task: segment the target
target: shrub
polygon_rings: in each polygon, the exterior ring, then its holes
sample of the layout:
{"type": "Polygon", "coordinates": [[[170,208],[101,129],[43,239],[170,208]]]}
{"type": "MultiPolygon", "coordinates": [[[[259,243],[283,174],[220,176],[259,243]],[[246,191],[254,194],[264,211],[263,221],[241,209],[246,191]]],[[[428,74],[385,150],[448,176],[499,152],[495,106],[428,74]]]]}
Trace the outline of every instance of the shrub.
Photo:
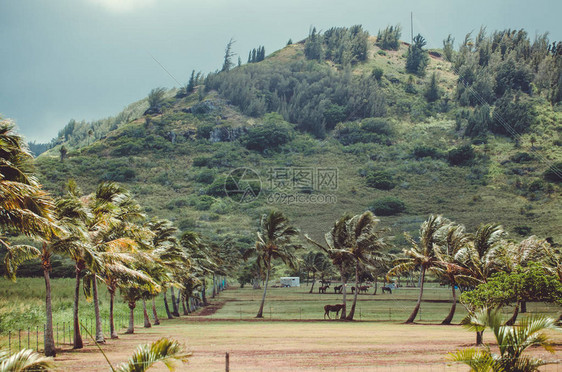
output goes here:
{"type": "Polygon", "coordinates": [[[430,146],[422,145],[418,145],[414,147],[413,154],[416,159],[418,159],[429,157],[434,159],[438,159],[443,156],[441,152],[436,148],[430,146]]]}
{"type": "Polygon", "coordinates": [[[389,190],[395,187],[396,183],[392,179],[392,175],[385,171],[375,171],[368,173],[366,177],[367,186],[382,190],[389,190]]]}
{"type": "Polygon", "coordinates": [[[545,180],[558,183],[562,183],[562,162],[559,162],[554,164],[550,167],[543,173],[543,178],[544,176],[545,180]]]}
{"type": "Polygon", "coordinates": [[[451,165],[455,165],[460,166],[469,164],[475,158],[475,154],[473,149],[471,145],[469,144],[450,150],[448,154],[448,160],[451,165]]]}
{"type": "Polygon", "coordinates": [[[267,149],[276,149],[280,146],[289,142],[294,137],[294,129],[289,123],[285,122],[279,114],[267,114],[264,123],[260,125],[257,125],[248,129],[248,133],[240,138],[245,147],[251,150],[263,151],[267,149]]]}
{"type": "Polygon", "coordinates": [[[375,200],[371,208],[372,211],[377,215],[384,216],[388,216],[398,214],[406,210],[405,205],[403,201],[398,198],[394,197],[384,197],[375,200]]]}
{"type": "Polygon", "coordinates": [[[214,181],[215,175],[214,171],[209,169],[205,169],[201,171],[194,177],[196,181],[201,183],[210,184],[214,181]]]}
{"type": "Polygon", "coordinates": [[[532,229],[528,226],[524,225],[522,226],[515,226],[514,228],[514,232],[522,236],[526,236],[530,234],[532,229]]]}
{"type": "Polygon", "coordinates": [[[362,123],[361,128],[362,130],[370,133],[374,133],[382,135],[390,136],[394,133],[390,124],[387,120],[379,118],[371,118],[365,119],[362,123]]]}
{"type": "Polygon", "coordinates": [[[380,81],[382,77],[384,72],[382,68],[378,67],[375,67],[372,72],[372,76],[378,81],[380,81]]]}
{"type": "Polygon", "coordinates": [[[208,166],[211,160],[211,157],[203,156],[199,157],[197,157],[193,158],[193,166],[200,167],[208,166]]]}

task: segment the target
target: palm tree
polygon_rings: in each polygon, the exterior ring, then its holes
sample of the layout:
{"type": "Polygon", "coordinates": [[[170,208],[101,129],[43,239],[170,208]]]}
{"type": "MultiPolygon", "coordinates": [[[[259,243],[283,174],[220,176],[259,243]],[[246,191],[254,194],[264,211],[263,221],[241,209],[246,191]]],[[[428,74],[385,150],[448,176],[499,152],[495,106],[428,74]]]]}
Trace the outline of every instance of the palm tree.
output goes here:
{"type": "Polygon", "coordinates": [[[288,218],[280,212],[276,211],[271,211],[270,213],[262,216],[255,246],[247,250],[244,255],[244,259],[248,259],[251,255],[256,254],[263,265],[266,271],[266,275],[262,300],[256,318],[263,318],[263,311],[267,292],[268,284],[273,259],[281,259],[283,262],[291,267],[295,267],[297,260],[293,253],[294,249],[300,247],[291,243],[291,238],[298,234],[298,230],[289,224],[288,218]]]}
{"type": "Polygon", "coordinates": [[[416,305],[411,314],[405,323],[413,323],[420,308],[423,294],[425,276],[427,271],[437,272],[438,264],[442,259],[439,246],[443,241],[449,225],[450,221],[440,216],[436,216],[432,215],[420,226],[420,240],[419,244],[407,235],[406,235],[413,247],[403,251],[405,258],[400,258],[395,261],[395,265],[388,273],[389,276],[398,274],[412,270],[417,267],[421,268],[420,279],[420,291],[416,305]]]}
{"type": "Polygon", "coordinates": [[[474,348],[463,349],[451,354],[449,359],[469,365],[473,371],[513,371],[526,372],[537,371],[539,367],[550,363],[541,359],[527,356],[523,354],[527,348],[539,346],[550,352],[554,352],[551,342],[546,331],[551,329],[560,331],[561,329],[555,326],[555,320],[541,315],[536,315],[526,318],[517,326],[505,325],[499,311],[494,311],[483,309],[469,317],[464,326],[470,330],[480,330],[484,327],[490,328],[494,334],[499,350],[499,354],[492,353],[490,346],[478,349],[474,348]]]}
{"type": "Polygon", "coordinates": [[[7,252],[5,258],[6,274],[10,279],[15,280],[18,266],[26,260],[41,257],[42,261],[46,290],[46,296],[45,301],[46,307],[47,327],[45,337],[45,352],[47,356],[55,356],[55,351],[52,324],[50,281],[50,252],[46,243],[43,244],[43,252],[34,247],[22,245],[11,246],[5,238],[6,232],[18,232],[34,238],[39,238],[45,242],[65,233],[54,222],[54,202],[42,189],[37,179],[33,176],[32,157],[23,139],[13,132],[13,125],[7,121],[0,121],[0,193],[2,197],[0,201],[0,244],[6,248],[7,252]]]}
{"type": "Polygon", "coordinates": [[[0,350],[0,372],[27,372],[50,371],[55,368],[54,360],[50,357],[45,357],[30,349],[24,349],[10,356],[8,353],[0,350]]]}
{"type": "Polygon", "coordinates": [[[442,252],[441,259],[437,264],[433,272],[444,282],[451,286],[452,294],[452,305],[448,314],[441,324],[446,325],[450,324],[455,314],[457,301],[457,296],[455,287],[459,284],[466,285],[473,285],[478,283],[470,275],[470,271],[462,266],[455,258],[456,254],[470,242],[470,235],[466,234],[464,226],[460,225],[450,224],[447,228],[446,236],[445,240],[440,248],[442,252]]]}
{"type": "MultiPolygon", "coordinates": [[[[369,210],[360,215],[351,216],[346,214],[341,219],[337,221],[331,232],[326,234],[325,239],[328,247],[324,247],[320,244],[313,241],[307,237],[307,239],[327,252],[334,262],[333,263],[340,266],[340,272],[344,286],[344,306],[343,313],[345,313],[346,294],[344,270],[343,267],[346,262],[355,264],[355,281],[357,287],[359,282],[359,272],[363,267],[373,265],[383,257],[382,250],[387,247],[385,240],[382,236],[382,233],[387,230],[377,228],[379,221],[369,210]]],[[[353,320],[359,290],[356,290],[350,312],[344,317],[342,313],[342,319],[353,320]]]]}

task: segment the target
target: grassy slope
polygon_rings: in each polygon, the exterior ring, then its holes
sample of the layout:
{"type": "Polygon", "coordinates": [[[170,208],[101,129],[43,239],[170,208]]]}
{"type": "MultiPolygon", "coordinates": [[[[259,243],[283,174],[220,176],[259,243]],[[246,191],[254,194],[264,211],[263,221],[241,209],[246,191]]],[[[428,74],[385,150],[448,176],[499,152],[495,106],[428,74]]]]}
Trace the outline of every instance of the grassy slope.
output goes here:
{"type": "MultiPolygon", "coordinates": [[[[415,160],[411,155],[414,145],[419,144],[434,146],[445,152],[464,141],[456,132],[453,113],[439,114],[420,122],[415,117],[414,109],[423,107],[424,79],[416,78],[417,96],[404,92],[403,85],[409,76],[404,69],[406,47],[402,45],[399,51],[379,55],[377,46],[371,47],[369,60],[353,69],[356,74],[370,71],[376,66],[385,69],[381,85],[386,90],[390,117],[398,134],[392,146],[368,144],[350,151],[331,138],[321,141],[302,135],[280,152],[266,156],[245,149],[237,143],[213,143],[191,140],[174,146],[173,150],[166,152],[146,148],[130,156],[115,157],[111,152],[119,145],[124,132],[145,125],[143,117],[122,126],[94,144],[71,151],[69,159],[62,163],[57,159],[57,149],[40,157],[37,162],[42,180],[48,188],[56,194],[60,192],[62,183],[69,177],[74,177],[86,192],[90,192],[103,174],[109,169],[126,167],[134,169],[137,177],[125,183],[146,207],[149,214],[173,220],[181,227],[203,231],[211,235],[252,235],[260,214],[272,207],[283,210],[304,231],[319,239],[344,211],[358,213],[369,207],[376,197],[397,196],[406,203],[407,213],[382,218],[383,224],[391,227],[399,245],[403,244],[402,231],[414,232],[429,213],[438,213],[464,224],[471,230],[481,223],[500,222],[511,232],[515,226],[530,226],[532,233],[542,237],[553,236],[556,242],[562,240],[562,232],[559,228],[561,206],[559,186],[550,194],[542,192],[524,196],[514,185],[517,178],[525,185],[540,177],[547,164],[537,160],[526,164],[502,163],[518,151],[532,152],[529,135],[524,135],[519,149],[508,138],[492,137],[488,144],[476,146],[478,156],[490,158],[479,162],[476,170],[466,167],[451,167],[443,160],[415,160]],[[227,174],[232,168],[243,166],[254,168],[265,182],[268,168],[274,166],[315,167],[338,167],[339,173],[337,204],[291,205],[268,205],[262,197],[255,203],[239,205],[228,200],[217,200],[208,211],[192,206],[200,198],[199,194],[207,185],[195,180],[204,168],[193,166],[193,159],[201,156],[222,157],[224,165],[212,168],[215,174],[227,174]],[[384,191],[367,187],[358,171],[366,166],[392,172],[399,185],[394,190],[384,191]],[[398,108],[403,101],[413,106],[412,113],[403,113],[398,108]],[[523,168],[525,176],[515,176],[510,168],[523,168]]],[[[197,103],[196,94],[175,102],[163,117],[173,117],[160,132],[193,130],[198,124],[207,122],[237,126],[253,125],[260,120],[246,117],[235,108],[222,102],[218,112],[207,115],[184,114],[179,110],[197,103]]],[[[535,152],[551,161],[562,159],[562,150],[551,143],[556,137],[555,125],[562,119],[562,115],[545,104],[538,104],[537,116],[539,123],[534,134],[538,139],[535,152]]],[[[428,76],[434,71],[438,72],[440,86],[449,96],[453,95],[456,79],[448,63],[432,56],[428,70],[428,76]]],[[[263,62],[270,64],[285,63],[303,58],[302,45],[294,44],[274,53],[263,62]]],[[[217,100],[213,92],[206,100],[217,100]]],[[[513,232],[512,238],[522,238],[513,232]]],[[[150,126],[149,131],[159,130],[150,126]]]]}

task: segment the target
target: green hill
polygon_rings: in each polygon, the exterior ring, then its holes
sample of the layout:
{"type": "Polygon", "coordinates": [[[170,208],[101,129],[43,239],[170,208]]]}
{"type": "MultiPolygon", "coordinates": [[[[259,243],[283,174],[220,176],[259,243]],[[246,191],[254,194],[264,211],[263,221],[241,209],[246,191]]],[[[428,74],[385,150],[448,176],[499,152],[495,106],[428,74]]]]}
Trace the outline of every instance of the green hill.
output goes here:
{"type": "Polygon", "coordinates": [[[516,239],[533,234],[562,241],[562,213],[560,175],[562,157],[560,87],[550,71],[562,71],[561,54],[548,41],[534,40],[509,30],[467,39],[458,50],[430,50],[400,42],[392,45],[392,30],[385,29],[375,39],[359,26],[332,29],[320,34],[312,33],[305,41],[291,44],[260,61],[193,78],[187,87],[158,93],[154,90],[148,100],[135,103],[117,117],[94,123],[69,123],[53,141],[54,147],[36,159],[42,183],[55,195],[60,194],[64,181],[73,177],[87,193],[101,180],[113,180],[125,184],[145,207],[147,214],[170,219],[182,230],[197,230],[216,238],[228,236],[252,243],[259,215],[272,208],[284,211],[301,230],[319,240],[344,211],[359,213],[370,207],[393,232],[397,246],[405,246],[402,231],[414,232],[429,213],[442,214],[472,230],[481,223],[500,222],[516,239]],[[256,179],[262,180],[260,197],[250,202],[239,202],[242,193],[233,193],[235,187],[257,191],[256,179]],[[228,175],[237,168],[250,168],[255,174],[238,172],[228,175]],[[412,71],[412,54],[420,52],[420,58],[412,71]]]}

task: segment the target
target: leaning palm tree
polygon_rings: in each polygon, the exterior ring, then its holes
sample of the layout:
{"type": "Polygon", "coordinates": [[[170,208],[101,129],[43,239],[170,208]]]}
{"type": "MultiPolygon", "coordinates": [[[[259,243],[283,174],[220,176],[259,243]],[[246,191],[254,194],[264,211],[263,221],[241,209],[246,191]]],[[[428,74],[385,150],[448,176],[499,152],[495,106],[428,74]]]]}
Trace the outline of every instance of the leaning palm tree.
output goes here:
{"type": "Polygon", "coordinates": [[[0,372],[29,372],[50,371],[55,368],[54,360],[50,357],[45,357],[30,349],[24,349],[12,355],[10,355],[6,352],[0,350],[0,372]]]}
{"type": "Polygon", "coordinates": [[[465,327],[470,330],[480,330],[484,327],[488,327],[494,334],[499,350],[499,354],[492,353],[489,344],[482,348],[467,348],[450,354],[451,360],[469,365],[473,371],[507,371],[530,372],[537,371],[540,366],[552,363],[541,359],[524,355],[525,350],[531,347],[542,347],[551,353],[555,352],[546,330],[562,330],[555,326],[555,320],[541,315],[534,315],[524,319],[516,326],[505,325],[499,310],[482,309],[469,317],[465,323],[465,327]]]}
{"type": "Polygon", "coordinates": [[[7,250],[4,261],[6,276],[15,281],[18,265],[30,259],[41,258],[46,289],[46,296],[45,300],[46,310],[45,355],[50,356],[55,356],[55,349],[52,324],[52,312],[50,282],[50,258],[52,252],[47,242],[58,236],[64,235],[64,231],[56,225],[54,215],[54,203],[50,196],[42,190],[41,186],[33,174],[32,162],[33,158],[22,138],[13,132],[13,124],[6,121],[0,121],[0,193],[2,197],[0,201],[0,244],[7,250]],[[6,233],[14,232],[20,233],[43,241],[43,252],[32,246],[21,245],[11,246],[5,237],[6,233]]]}
{"type": "Polygon", "coordinates": [[[260,223],[260,228],[257,234],[257,240],[253,249],[248,249],[244,255],[244,259],[248,259],[251,255],[256,254],[258,258],[262,263],[266,273],[264,288],[262,299],[256,318],[263,318],[263,312],[267,291],[269,278],[272,266],[273,259],[280,259],[286,264],[294,268],[297,260],[293,252],[298,246],[291,243],[291,238],[298,234],[298,230],[289,224],[289,220],[281,212],[275,211],[271,211],[270,213],[262,216],[260,223]]]}
{"type": "MultiPolygon", "coordinates": [[[[343,262],[347,261],[353,263],[355,271],[355,280],[357,288],[359,281],[359,273],[362,268],[366,266],[372,266],[378,261],[382,260],[383,256],[382,251],[388,246],[382,235],[387,230],[378,228],[379,221],[369,210],[360,215],[351,216],[346,214],[337,222],[331,232],[326,235],[327,248],[307,238],[337,260],[344,258],[343,262]]],[[[352,305],[350,312],[344,318],[348,320],[353,320],[359,290],[356,288],[352,305]]],[[[345,306],[343,310],[345,313],[345,306]]]]}
{"type": "Polygon", "coordinates": [[[435,271],[442,258],[439,246],[443,241],[450,221],[440,216],[436,216],[432,215],[420,226],[420,240],[419,244],[406,234],[406,236],[410,241],[412,248],[403,251],[405,258],[400,258],[395,261],[395,266],[389,271],[388,275],[390,276],[413,270],[417,267],[421,267],[420,280],[420,290],[417,302],[411,314],[405,323],[413,323],[420,308],[423,294],[425,276],[428,271],[435,271]]]}

